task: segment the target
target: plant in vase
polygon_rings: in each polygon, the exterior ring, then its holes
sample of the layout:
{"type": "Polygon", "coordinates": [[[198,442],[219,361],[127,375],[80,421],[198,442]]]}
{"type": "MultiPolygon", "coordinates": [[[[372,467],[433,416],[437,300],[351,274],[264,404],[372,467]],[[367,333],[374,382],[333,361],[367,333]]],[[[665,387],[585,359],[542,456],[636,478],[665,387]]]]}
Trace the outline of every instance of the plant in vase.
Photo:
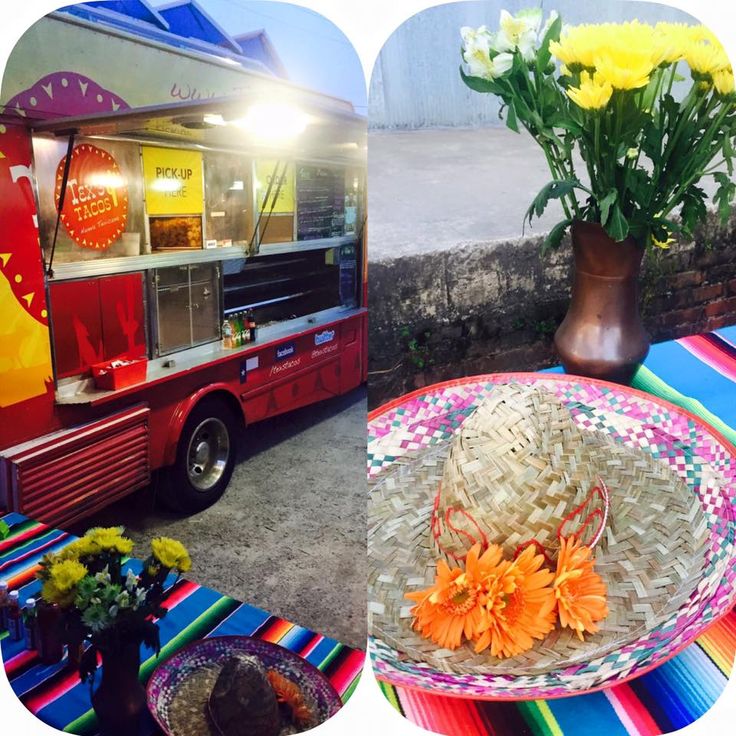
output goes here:
{"type": "Polygon", "coordinates": [[[162,537],[151,541],[151,550],[139,575],[129,569],[123,573],[123,562],[133,550],[133,542],[123,535],[123,527],[92,529],[60,552],[44,557],[38,576],[43,583],[41,596],[45,604],[59,607],[62,613],[64,633],[69,646],[70,655],[84,643],[88,644],[79,661],[79,676],[93,688],[99,657],[103,665],[101,683],[91,698],[103,734],[127,734],[136,732],[138,719],[145,708],[145,691],[138,677],[140,662],[140,648],[143,643],[158,655],[160,647],[157,621],[167,613],[162,605],[166,578],[172,570],[178,575],[191,569],[191,562],[185,547],[178,541],[162,537]]]}
{"type": "Polygon", "coordinates": [[[463,28],[461,77],[470,90],[498,95],[506,125],[517,133],[523,126],[540,145],[553,177],[532,202],[524,219],[530,223],[543,213],[551,199],[559,200],[565,217],[546,236],[542,250],[559,247],[567,230],[571,229],[576,268],[570,308],[554,339],[567,372],[627,382],[650,345],[640,319],[638,275],[645,248],[668,248],[674,234],[692,238],[695,227],[706,219],[706,194],[700,185],[703,178],[711,176],[717,185],[713,200],[724,223],[728,220],[736,191],[732,178],[736,121],[736,99],[733,70],[725,51],[712,32],[700,25],[631,22],[563,27],[561,18],[553,11],[544,24],[540,8],[512,15],[502,10],[498,30],[463,28]]]}

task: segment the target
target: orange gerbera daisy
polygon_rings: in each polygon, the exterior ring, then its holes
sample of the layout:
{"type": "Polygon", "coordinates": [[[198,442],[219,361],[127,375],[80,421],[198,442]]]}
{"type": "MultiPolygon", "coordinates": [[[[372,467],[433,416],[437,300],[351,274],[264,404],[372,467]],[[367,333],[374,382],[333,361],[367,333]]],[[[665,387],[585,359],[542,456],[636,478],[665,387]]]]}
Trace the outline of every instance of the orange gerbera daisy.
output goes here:
{"type": "Polygon", "coordinates": [[[304,695],[300,688],[293,682],[281,674],[277,671],[272,669],[266,672],[267,679],[273,690],[279,703],[285,703],[289,708],[295,721],[301,724],[308,724],[312,718],[312,712],[305,700],[304,695]]]}
{"type": "Polygon", "coordinates": [[[491,655],[503,658],[517,655],[532,648],[535,639],[543,639],[554,627],[556,621],[555,608],[555,596],[551,585],[555,576],[548,570],[543,568],[545,556],[535,553],[534,547],[529,546],[513,561],[506,561],[498,566],[495,575],[486,579],[486,591],[483,597],[484,617],[484,628],[476,639],[475,652],[482,652],[490,646],[491,655]]]}
{"type": "Polygon", "coordinates": [[[554,590],[558,606],[560,625],[575,630],[580,640],[584,639],[583,632],[594,633],[600,629],[595,623],[608,616],[608,609],[606,600],[607,586],[599,575],[593,571],[594,561],[591,556],[591,548],[584,546],[574,535],[567,538],[561,537],[561,546],[558,559],[554,590]]]}
{"type": "Polygon", "coordinates": [[[481,554],[481,544],[475,544],[466,556],[465,569],[450,567],[444,559],[438,561],[434,585],[427,589],[406,594],[407,598],[416,602],[411,612],[414,617],[413,627],[443,648],[456,649],[463,643],[463,637],[473,639],[484,624],[484,613],[481,602],[483,580],[492,575],[502,558],[502,550],[494,544],[481,554]]]}

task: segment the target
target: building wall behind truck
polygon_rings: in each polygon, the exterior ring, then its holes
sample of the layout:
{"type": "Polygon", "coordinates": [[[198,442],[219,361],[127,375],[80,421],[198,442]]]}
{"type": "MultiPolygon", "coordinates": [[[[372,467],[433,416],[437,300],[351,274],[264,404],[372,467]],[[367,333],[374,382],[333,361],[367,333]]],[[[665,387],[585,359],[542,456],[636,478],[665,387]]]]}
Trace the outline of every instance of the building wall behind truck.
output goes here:
{"type": "MultiPolygon", "coordinates": [[[[533,0],[488,0],[480,2],[464,2],[447,4],[425,10],[409,19],[397,29],[385,44],[376,62],[371,79],[369,101],[369,126],[375,129],[400,128],[407,129],[452,126],[486,126],[504,124],[498,118],[499,105],[495,96],[478,94],[466,88],[459,75],[461,39],[459,31],[462,26],[477,27],[484,24],[492,30],[497,29],[501,8],[513,13],[536,4],[533,0]]],[[[624,2],[620,0],[546,0],[543,4],[545,18],[551,9],[558,10],[566,23],[618,21],[635,18],[654,23],[659,21],[694,22],[693,17],[673,8],[646,2],[624,2]]]]}

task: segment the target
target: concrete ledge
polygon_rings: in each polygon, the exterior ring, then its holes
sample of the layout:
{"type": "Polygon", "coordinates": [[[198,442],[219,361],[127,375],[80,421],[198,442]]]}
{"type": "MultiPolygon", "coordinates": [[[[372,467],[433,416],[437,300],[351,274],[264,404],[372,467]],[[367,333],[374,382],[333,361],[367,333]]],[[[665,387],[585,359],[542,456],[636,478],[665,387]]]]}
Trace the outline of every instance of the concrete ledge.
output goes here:
{"type": "MultiPolygon", "coordinates": [[[[369,267],[370,311],[369,362],[369,403],[372,408],[411,389],[457,376],[508,370],[534,370],[557,363],[551,337],[564,316],[570,297],[572,262],[569,239],[560,250],[542,259],[539,255],[542,235],[535,237],[472,244],[371,262],[369,267]]],[[[649,252],[642,279],[643,314],[652,340],[656,342],[736,323],[736,217],[723,229],[712,214],[693,242],[676,242],[668,252],[649,252]]]]}

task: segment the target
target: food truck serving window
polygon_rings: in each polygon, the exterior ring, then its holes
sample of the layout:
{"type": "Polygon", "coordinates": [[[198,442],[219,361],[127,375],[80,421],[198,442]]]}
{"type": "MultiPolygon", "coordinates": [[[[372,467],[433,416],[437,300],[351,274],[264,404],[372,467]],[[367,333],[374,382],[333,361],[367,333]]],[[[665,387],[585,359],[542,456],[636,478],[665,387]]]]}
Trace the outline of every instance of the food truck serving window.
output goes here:
{"type": "MultiPolygon", "coordinates": [[[[54,257],[55,264],[123,256],[140,255],[146,249],[144,206],[139,146],[135,143],[87,141],[81,138],[72,149],[66,192],[54,257]]],[[[38,184],[40,240],[47,262],[52,245],[67,151],[66,139],[34,138],[34,160],[38,184]]]]}
{"type": "Polygon", "coordinates": [[[253,232],[252,179],[252,160],[243,156],[218,153],[206,153],[204,158],[206,217],[206,247],[227,246],[247,246],[253,232]]]}

